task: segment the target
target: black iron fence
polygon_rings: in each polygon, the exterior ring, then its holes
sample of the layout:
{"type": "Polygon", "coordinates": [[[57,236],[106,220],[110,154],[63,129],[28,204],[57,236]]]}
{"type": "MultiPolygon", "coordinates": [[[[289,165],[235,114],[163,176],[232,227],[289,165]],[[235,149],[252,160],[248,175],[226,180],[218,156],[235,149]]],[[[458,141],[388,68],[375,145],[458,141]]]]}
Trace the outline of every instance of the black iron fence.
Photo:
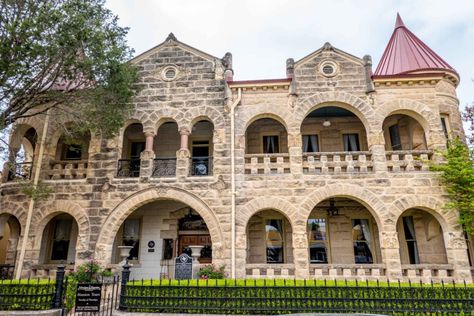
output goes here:
{"type": "Polygon", "coordinates": [[[120,309],[133,312],[187,313],[210,314],[261,314],[318,313],[363,313],[391,315],[471,315],[474,310],[474,288],[465,285],[401,284],[394,283],[370,285],[366,283],[349,284],[345,282],[322,285],[312,281],[286,281],[262,280],[264,283],[251,280],[210,280],[206,283],[183,281],[176,283],[166,281],[150,281],[129,282],[122,290],[120,309]]]}
{"type": "Polygon", "coordinates": [[[120,159],[119,161],[118,159],[117,173],[117,177],[139,177],[140,173],[140,159],[120,159]]]}
{"type": "Polygon", "coordinates": [[[190,175],[193,176],[203,176],[212,175],[213,161],[213,157],[209,156],[210,157],[194,157],[190,158],[191,163],[190,170],[190,175]]]}
{"type": "Polygon", "coordinates": [[[10,164],[9,163],[7,180],[9,181],[20,180],[28,180],[31,178],[33,162],[22,162],[22,163],[18,163],[10,164]]]}
{"type": "Polygon", "coordinates": [[[56,280],[41,280],[37,279],[33,280],[27,279],[29,280],[16,280],[0,281],[0,310],[43,310],[52,308],[56,292],[56,280]]]}
{"type": "Polygon", "coordinates": [[[152,177],[172,177],[176,176],[176,158],[156,158],[155,160],[154,158],[153,166],[152,177]]]}

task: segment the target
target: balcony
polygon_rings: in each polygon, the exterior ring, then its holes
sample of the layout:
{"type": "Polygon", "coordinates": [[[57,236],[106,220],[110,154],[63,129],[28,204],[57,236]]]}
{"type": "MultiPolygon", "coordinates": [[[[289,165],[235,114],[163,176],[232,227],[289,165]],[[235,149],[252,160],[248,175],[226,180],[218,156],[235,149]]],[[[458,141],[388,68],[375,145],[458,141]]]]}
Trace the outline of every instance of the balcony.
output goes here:
{"type": "Polygon", "coordinates": [[[433,157],[433,150],[400,150],[398,151],[386,151],[386,155],[387,167],[388,171],[393,172],[428,171],[433,157]]]}
{"type": "Polygon", "coordinates": [[[54,160],[49,163],[49,165],[45,171],[44,169],[44,178],[47,180],[56,180],[65,179],[69,180],[78,179],[84,179],[87,177],[88,161],[86,160],[64,160],[58,161],[54,160]]]}
{"type": "Polygon", "coordinates": [[[153,164],[152,177],[162,178],[171,177],[175,177],[176,175],[176,170],[177,162],[176,158],[158,158],[154,159],[153,164]]]}
{"type": "Polygon", "coordinates": [[[303,173],[307,174],[355,173],[364,173],[373,171],[372,154],[368,151],[360,151],[356,152],[325,152],[303,153],[303,173]]]}
{"type": "Polygon", "coordinates": [[[289,278],[293,279],[295,276],[295,268],[294,264],[246,264],[246,278],[273,278],[282,279],[289,278]]]}
{"type": "Polygon", "coordinates": [[[245,174],[290,174],[290,158],[288,153],[275,153],[271,154],[245,154],[245,174]]]}
{"type": "Polygon", "coordinates": [[[440,282],[443,281],[445,282],[453,279],[454,269],[452,265],[448,264],[411,264],[407,265],[402,265],[402,275],[407,278],[412,282],[428,282],[431,280],[440,282]]]}
{"type": "Polygon", "coordinates": [[[310,277],[317,279],[333,279],[331,280],[339,279],[343,280],[348,279],[359,279],[375,280],[379,279],[385,275],[385,268],[384,264],[310,264],[310,277]]]}
{"type": "Polygon", "coordinates": [[[189,175],[192,176],[207,176],[212,175],[213,163],[213,157],[208,156],[210,157],[194,157],[190,158],[190,166],[189,175]]]}
{"type": "Polygon", "coordinates": [[[21,163],[17,163],[10,165],[7,171],[8,173],[7,177],[7,181],[28,180],[30,180],[32,173],[33,162],[23,162],[21,163]]]}
{"type": "Polygon", "coordinates": [[[121,178],[138,177],[139,177],[140,173],[140,168],[141,160],[139,159],[120,159],[119,161],[118,159],[117,173],[117,177],[121,178]]]}

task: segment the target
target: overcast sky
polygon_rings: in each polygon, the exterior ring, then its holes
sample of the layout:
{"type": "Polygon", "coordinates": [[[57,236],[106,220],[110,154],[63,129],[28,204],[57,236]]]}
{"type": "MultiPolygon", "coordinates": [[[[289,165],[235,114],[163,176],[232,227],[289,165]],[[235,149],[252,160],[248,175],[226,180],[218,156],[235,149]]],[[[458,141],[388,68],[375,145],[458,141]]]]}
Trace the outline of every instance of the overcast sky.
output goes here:
{"type": "Polygon", "coordinates": [[[235,80],[285,77],[285,63],[287,58],[291,57],[297,60],[318,49],[327,41],[334,46],[359,57],[368,54],[372,56],[375,68],[385,48],[394,28],[396,13],[400,13],[407,27],[458,71],[462,80],[457,90],[461,106],[474,102],[474,7],[474,0],[413,0],[401,1],[337,0],[327,1],[305,0],[213,0],[174,0],[170,1],[152,0],[107,0],[107,6],[119,16],[121,25],[130,27],[128,38],[130,46],[135,49],[136,55],[164,41],[171,31],[181,41],[217,57],[222,57],[228,51],[233,53],[235,80]]]}

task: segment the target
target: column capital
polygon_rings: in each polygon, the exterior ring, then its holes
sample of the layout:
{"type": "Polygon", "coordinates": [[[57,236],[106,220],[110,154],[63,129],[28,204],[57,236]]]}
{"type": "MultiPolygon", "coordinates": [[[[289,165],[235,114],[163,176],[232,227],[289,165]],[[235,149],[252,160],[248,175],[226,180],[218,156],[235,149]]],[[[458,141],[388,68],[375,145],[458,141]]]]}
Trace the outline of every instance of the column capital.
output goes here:
{"type": "Polygon", "coordinates": [[[189,135],[191,134],[190,130],[186,127],[183,127],[180,129],[179,130],[180,135],[189,135]]]}
{"type": "Polygon", "coordinates": [[[154,131],[148,130],[144,130],[143,133],[145,136],[146,137],[154,137],[156,136],[156,132],[154,131]]]}

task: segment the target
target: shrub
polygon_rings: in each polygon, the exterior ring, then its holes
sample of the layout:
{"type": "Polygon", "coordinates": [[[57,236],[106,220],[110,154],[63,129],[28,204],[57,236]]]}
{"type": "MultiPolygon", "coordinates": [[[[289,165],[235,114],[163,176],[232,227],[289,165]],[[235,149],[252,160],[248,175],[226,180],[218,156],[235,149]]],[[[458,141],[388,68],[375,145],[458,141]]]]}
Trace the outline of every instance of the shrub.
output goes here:
{"type": "Polygon", "coordinates": [[[213,266],[215,265],[210,264],[201,269],[198,273],[199,278],[202,279],[224,279],[225,275],[224,271],[225,267],[224,265],[217,269],[213,266]]]}

